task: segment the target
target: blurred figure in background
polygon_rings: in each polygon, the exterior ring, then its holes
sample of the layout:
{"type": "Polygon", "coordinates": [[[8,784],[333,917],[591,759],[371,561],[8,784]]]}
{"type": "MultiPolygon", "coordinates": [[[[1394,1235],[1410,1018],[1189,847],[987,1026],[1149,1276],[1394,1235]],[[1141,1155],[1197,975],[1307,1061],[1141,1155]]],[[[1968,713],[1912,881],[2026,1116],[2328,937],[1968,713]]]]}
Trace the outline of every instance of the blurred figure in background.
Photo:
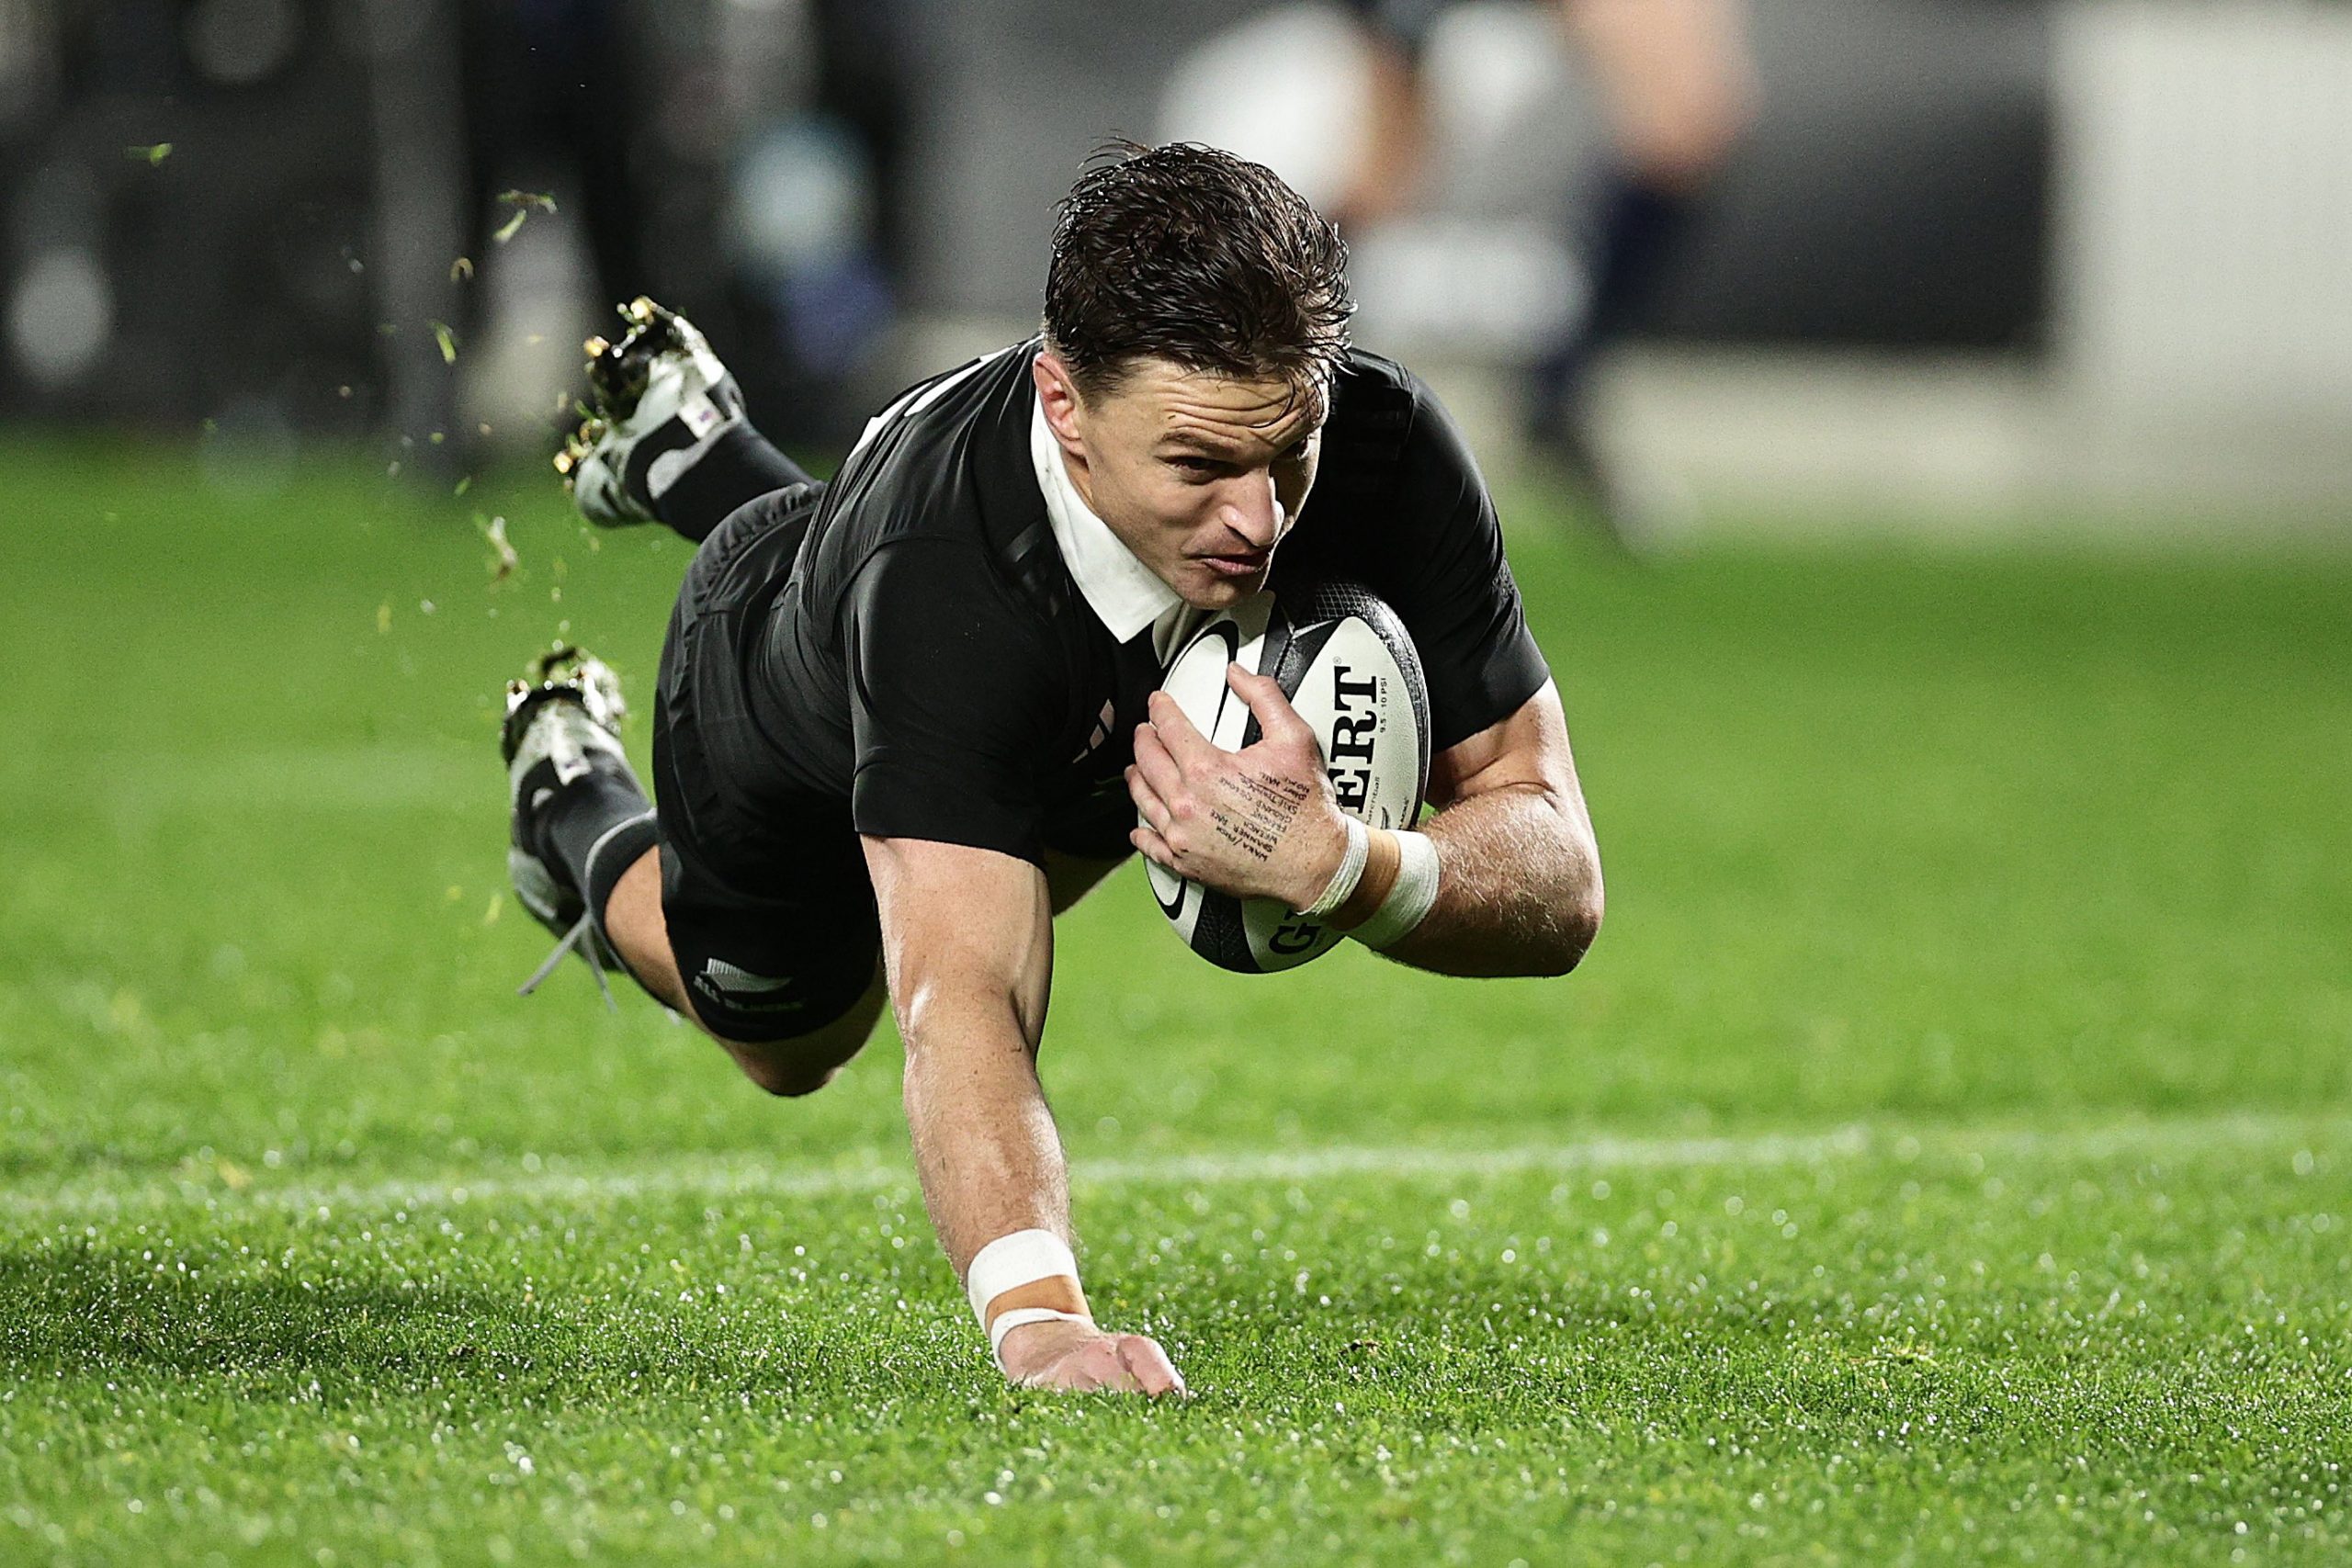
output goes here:
{"type": "Polygon", "coordinates": [[[575,196],[598,299],[628,299],[653,289],[639,247],[646,196],[640,138],[648,109],[633,38],[619,0],[474,0],[459,8],[466,140],[466,255],[485,256],[491,232],[513,214],[497,201],[502,190],[560,177],[575,196]]]}
{"type": "MultiPolygon", "coordinates": [[[[1622,545],[1632,540],[1627,503],[1595,450],[1585,393],[1593,355],[1637,321],[1707,189],[1751,122],[1757,93],[1740,0],[1556,0],[1569,39],[1594,77],[1611,149],[1589,233],[1579,237],[1590,283],[1587,307],[1532,366],[1523,405],[1523,433],[1534,450],[1554,464],[1593,519],[1622,545]]],[[[1411,209],[1419,194],[1428,138],[1420,50],[1446,0],[1347,0],[1374,39],[1370,124],[1360,165],[1334,215],[1344,224],[1372,223],[1411,209]]]]}
{"type": "Polygon", "coordinates": [[[909,151],[910,79],[919,22],[906,0],[810,0],[755,6],[729,0],[713,42],[728,93],[737,100],[733,143],[728,153],[721,238],[726,268],[725,315],[711,311],[730,339],[760,350],[744,367],[745,390],[773,429],[788,442],[844,448],[863,428],[861,389],[870,391],[875,358],[899,310],[902,206],[899,195],[909,151]]]}
{"type": "MultiPolygon", "coordinates": [[[[541,267],[504,290],[506,340],[531,327],[553,338],[544,301],[518,299],[516,290],[554,289],[600,302],[591,321],[610,331],[603,303],[654,294],[681,301],[738,353],[751,401],[783,440],[842,445],[855,433],[845,392],[895,315],[888,188],[898,170],[906,110],[900,78],[908,51],[897,0],[786,0],[756,6],[719,0],[656,5],[648,0],[481,0],[459,6],[464,90],[466,254],[507,268],[522,259],[490,236],[534,211],[529,192],[551,192],[580,233],[582,268],[541,267]]],[[[464,288],[452,311],[498,315],[490,295],[464,288]]],[[[497,383],[518,379],[510,366],[482,373],[497,383]]],[[[519,402],[545,406],[536,390],[519,402]]]]}

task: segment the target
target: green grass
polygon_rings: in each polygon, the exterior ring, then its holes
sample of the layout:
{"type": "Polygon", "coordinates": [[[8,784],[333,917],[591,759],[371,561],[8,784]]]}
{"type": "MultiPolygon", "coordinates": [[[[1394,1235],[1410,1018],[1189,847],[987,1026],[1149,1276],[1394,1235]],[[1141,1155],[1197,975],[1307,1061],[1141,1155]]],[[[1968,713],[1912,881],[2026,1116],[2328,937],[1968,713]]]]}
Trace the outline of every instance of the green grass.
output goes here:
{"type": "Polygon", "coordinates": [[[1090,1289],[1106,1315],[1163,1336],[1200,1396],[1168,1407],[1015,1394],[990,1372],[914,1194],[887,1038],[820,1097],[777,1103],[636,997],[609,1015],[577,971],[526,1003],[511,993],[544,945],[502,896],[494,689],[561,620],[645,688],[684,547],[639,533],[589,538],[529,477],[430,506],[336,460],[266,497],[212,486],[182,453],[17,442],[0,448],[11,494],[0,568],[0,1562],[942,1562],[2345,1561],[2352,1399],[2352,561],[1722,549],[1634,571],[1577,553],[1527,511],[1513,552],[1567,701],[1611,879],[1609,930],[1567,982],[1447,983],[1346,952],[1286,978],[1228,977],[1184,956],[1128,872],[1067,920],[1045,1070],[1072,1152],[1090,1289]],[[509,516],[523,570],[493,585],[469,510],[509,516]]]}

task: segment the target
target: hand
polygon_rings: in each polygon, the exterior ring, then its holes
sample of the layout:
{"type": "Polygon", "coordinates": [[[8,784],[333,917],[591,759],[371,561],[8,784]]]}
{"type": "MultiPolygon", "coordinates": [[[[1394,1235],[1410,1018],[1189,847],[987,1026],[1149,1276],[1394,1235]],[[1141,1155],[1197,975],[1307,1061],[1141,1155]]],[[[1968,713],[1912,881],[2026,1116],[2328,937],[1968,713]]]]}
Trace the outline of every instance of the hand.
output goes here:
{"type": "Polygon", "coordinates": [[[1152,1339],[1142,1335],[1108,1333],[1085,1321],[1046,1321],[1020,1325],[1005,1335],[1001,1358],[1008,1378],[1018,1386],[1074,1392],[1134,1392],[1155,1397],[1170,1394],[1185,1397],[1189,1390],[1162,1348],[1152,1339]]]}
{"type": "Polygon", "coordinates": [[[1253,674],[1236,662],[1227,671],[1228,684],[1257,718],[1262,739],[1238,752],[1225,751],[1202,736],[1165,692],[1150,696],[1150,722],[1138,727],[1126,782],[1143,823],[1130,834],[1135,848],[1166,870],[1236,897],[1272,897],[1295,911],[1318,899],[1345,856],[1346,830],[1316,736],[1272,678],[1253,674]]]}

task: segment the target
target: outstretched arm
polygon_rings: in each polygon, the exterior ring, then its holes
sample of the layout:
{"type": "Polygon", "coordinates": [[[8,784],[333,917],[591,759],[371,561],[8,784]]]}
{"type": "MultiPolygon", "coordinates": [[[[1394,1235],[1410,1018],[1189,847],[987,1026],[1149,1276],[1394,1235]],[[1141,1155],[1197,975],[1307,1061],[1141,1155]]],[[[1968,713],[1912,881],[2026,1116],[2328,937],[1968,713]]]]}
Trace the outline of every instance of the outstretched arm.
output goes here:
{"type": "MultiPolygon", "coordinates": [[[[1051,972],[1051,910],[1046,876],[1028,863],[999,852],[923,840],[867,837],[863,844],[880,910],[889,987],[906,1052],[905,1105],[926,1207],[959,1280],[967,1279],[975,1256],[997,1238],[1032,1230],[1070,1240],[1064,1157],[1034,1066],[1045,1022],[1051,972]]],[[[1013,1382],[1049,1388],[1180,1393],[1183,1384],[1159,1347],[1146,1337],[1106,1333],[1094,1325],[1075,1275],[1028,1281],[987,1303],[990,1319],[1021,1307],[1050,1308],[1077,1317],[1025,1323],[1004,1336],[1000,1362],[1013,1382]]]]}
{"type": "MultiPolygon", "coordinates": [[[[1439,808],[1419,835],[1435,852],[1435,899],[1417,926],[1383,950],[1415,967],[1461,976],[1558,975],[1575,967],[1597,933],[1603,906],[1600,863],[1555,689],[1549,682],[1510,716],[1435,758],[1430,796],[1439,808]]],[[[1152,697],[1151,722],[1139,730],[1128,784],[1144,821],[1132,841],[1161,866],[1235,896],[1273,897],[1294,909],[1306,909],[1322,895],[1346,854],[1346,829],[1314,735],[1272,681],[1236,666],[1227,672],[1230,686],[1249,703],[1265,739],[1240,752],[1225,752],[1205,740],[1163,693],[1152,697]]],[[[1397,832],[1373,830],[1361,881],[1328,919],[1340,930],[1355,931],[1384,908],[1405,870],[1405,841],[1397,832]]]]}

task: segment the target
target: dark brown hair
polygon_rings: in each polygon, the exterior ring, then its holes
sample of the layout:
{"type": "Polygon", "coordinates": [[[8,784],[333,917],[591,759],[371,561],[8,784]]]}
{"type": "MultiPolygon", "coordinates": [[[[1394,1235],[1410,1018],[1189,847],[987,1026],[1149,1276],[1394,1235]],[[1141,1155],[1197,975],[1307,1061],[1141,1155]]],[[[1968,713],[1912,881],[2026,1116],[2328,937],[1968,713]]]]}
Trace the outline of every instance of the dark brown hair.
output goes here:
{"type": "Polygon", "coordinates": [[[1153,148],[1118,141],[1100,149],[1058,209],[1046,288],[1044,327],[1046,345],[1064,360],[1087,398],[1114,389],[1136,359],[1154,356],[1188,368],[1250,379],[1283,379],[1318,400],[1348,343],[1347,326],[1354,308],[1345,277],[1346,249],[1336,230],[1269,168],[1207,146],[1182,142],[1153,148]]]}

